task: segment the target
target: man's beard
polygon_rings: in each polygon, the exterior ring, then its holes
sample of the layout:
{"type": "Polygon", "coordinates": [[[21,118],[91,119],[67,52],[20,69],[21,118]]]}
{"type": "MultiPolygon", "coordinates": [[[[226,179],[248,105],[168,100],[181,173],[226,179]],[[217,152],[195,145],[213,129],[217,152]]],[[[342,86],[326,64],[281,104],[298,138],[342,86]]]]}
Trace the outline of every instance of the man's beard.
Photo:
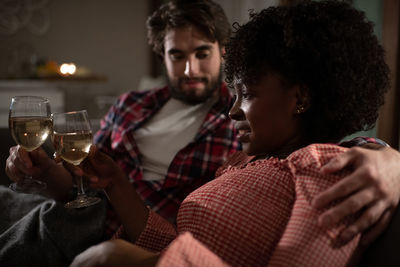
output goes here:
{"type": "Polygon", "coordinates": [[[209,99],[214,95],[214,93],[220,89],[222,81],[222,71],[220,71],[218,77],[210,81],[206,78],[179,78],[177,85],[172,84],[169,79],[169,85],[170,89],[171,97],[179,100],[185,103],[190,105],[194,105],[206,102],[209,99]],[[200,95],[196,94],[196,90],[190,90],[186,91],[182,90],[182,84],[189,80],[197,80],[200,82],[204,83],[205,87],[203,91],[200,95]]]}

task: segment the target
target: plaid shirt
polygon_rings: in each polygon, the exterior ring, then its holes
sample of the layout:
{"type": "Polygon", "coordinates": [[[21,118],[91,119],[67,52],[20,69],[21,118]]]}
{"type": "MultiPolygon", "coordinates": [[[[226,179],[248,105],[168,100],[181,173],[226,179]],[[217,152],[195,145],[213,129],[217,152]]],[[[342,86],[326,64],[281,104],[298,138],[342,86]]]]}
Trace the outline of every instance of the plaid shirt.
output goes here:
{"type": "MultiPolygon", "coordinates": [[[[134,132],[152,118],[170,98],[168,87],[144,92],[131,92],[121,95],[116,103],[111,108],[101,123],[101,128],[95,136],[94,141],[98,148],[112,157],[126,174],[138,193],[146,204],[159,214],[171,222],[175,222],[178,209],[183,199],[191,192],[215,177],[215,172],[230,155],[242,147],[236,139],[236,130],[227,115],[233,99],[224,83],[221,87],[219,100],[210,110],[194,139],[176,154],[170,165],[165,179],[161,181],[146,181],[142,179],[143,173],[140,153],[134,138],[134,132]]],[[[111,207],[108,212],[108,218],[106,222],[106,235],[110,236],[116,231],[120,224],[111,207]]]]}
{"type": "Polygon", "coordinates": [[[356,146],[361,146],[365,145],[369,143],[376,144],[378,144],[382,146],[386,146],[389,147],[389,145],[385,142],[384,141],[377,138],[368,137],[360,136],[361,137],[356,137],[352,139],[348,140],[345,140],[339,143],[340,146],[350,148],[356,146]]]}
{"type": "Polygon", "coordinates": [[[176,228],[155,213],[150,212],[147,224],[135,244],[154,251],[163,251],[157,266],[316,266],[345,266],[358,244],[359,235],[347,244],[340,246],[334,242],[334,237],[338,235],[343,227],[354,222],[357,216],[351,216],[329,229],[324,229],[318,226],[317,219],[322,212],[311,207],[312,198],[344,178],[349,173],[344,171],[330,175],[322,175],[319,170],[326,162],[348,149],[332,144],[314,144],[292,153],[288,158],[281,160],[274,158],[254,161],[243,153],[239,152],[232,156],[217,173],[218,177],[190,194],[183,202],[179,211],[176,228]]]}

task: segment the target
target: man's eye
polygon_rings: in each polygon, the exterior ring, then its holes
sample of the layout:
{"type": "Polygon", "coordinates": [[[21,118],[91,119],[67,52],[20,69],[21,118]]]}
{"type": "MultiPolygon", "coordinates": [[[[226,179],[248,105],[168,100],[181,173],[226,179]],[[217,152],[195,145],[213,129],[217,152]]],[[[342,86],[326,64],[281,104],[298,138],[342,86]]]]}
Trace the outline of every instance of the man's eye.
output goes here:
{"type": "Polygon", "coordinates": [[[199,59],[202,59],[207,58],[209,54],[207,53],[199,53],[195,56],[199,59]]]}
{"type": "Polygon", "coordinates": [[[172,54],[171,53],[170,58],[175,61],[180,60],[184,58],[184,56],[180,54],[172,54]]]}

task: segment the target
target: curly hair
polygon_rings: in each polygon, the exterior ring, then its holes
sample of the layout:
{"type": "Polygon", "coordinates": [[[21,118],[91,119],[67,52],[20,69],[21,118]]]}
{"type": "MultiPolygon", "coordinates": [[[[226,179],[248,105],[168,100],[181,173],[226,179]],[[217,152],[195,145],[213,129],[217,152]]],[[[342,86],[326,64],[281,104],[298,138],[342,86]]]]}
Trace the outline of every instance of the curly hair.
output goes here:
{"type": "Polygon", "coordinates": [[[212,42],[217,41],[220,46],[224,46],[229,40],[231,33],[231,26],[222,8],[217,4],[210,0],[174,0],[160,6],[147,20],[148,37],[148,41],[155,53],[161,57],[164,55],[164,39],[167,31],[171,29],[185,27],[190,25],[195,27],[204,34],[212,42]]]}
{"type": "Polygon", "coordinates": [[[308,110],[302,114],[302,124],[305,137],[311,142],[336,142],[348,135],[360,130],[366,130],[373,127],[378,116],[378,109],[383,104],[384,94],[387,90],[389,85],[389,70],[384,58],[384,51],[373,32],[373,24],[367,20],[364,13],[355,9],[348,3],[328,0],[318,2],[306,1],[293,6],[281,6],[268,8],[256,14],[250,14],[250,21],[242,26],[234,24],[234,34],[226,47],[225,65],[226,81],[231,85],[236,77],[247,83],[256,82],[258,78],[270,72],[275,72],[281,75],[289,85],[299,84],[308,88],[311,99],[311,104],[308,110]]]}

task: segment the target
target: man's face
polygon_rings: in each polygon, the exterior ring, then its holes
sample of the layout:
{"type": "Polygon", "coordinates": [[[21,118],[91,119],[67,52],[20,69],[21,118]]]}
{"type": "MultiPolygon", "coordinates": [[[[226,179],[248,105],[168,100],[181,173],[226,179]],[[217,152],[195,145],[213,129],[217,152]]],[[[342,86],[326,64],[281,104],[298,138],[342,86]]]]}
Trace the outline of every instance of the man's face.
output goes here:
{"type": "Polygon", "coordinates": [[[189,26],[188,27],[171,29],[166,33],[164,44],[165,49],[164,54],[164,61],[166,66],[172,97],[189,104],[196,104],[201,103],[218,94],[221,83],[221,64],[222,60],[221,51],[218,42],[211,42],[199,31],[195,27],[189,26]]]}

